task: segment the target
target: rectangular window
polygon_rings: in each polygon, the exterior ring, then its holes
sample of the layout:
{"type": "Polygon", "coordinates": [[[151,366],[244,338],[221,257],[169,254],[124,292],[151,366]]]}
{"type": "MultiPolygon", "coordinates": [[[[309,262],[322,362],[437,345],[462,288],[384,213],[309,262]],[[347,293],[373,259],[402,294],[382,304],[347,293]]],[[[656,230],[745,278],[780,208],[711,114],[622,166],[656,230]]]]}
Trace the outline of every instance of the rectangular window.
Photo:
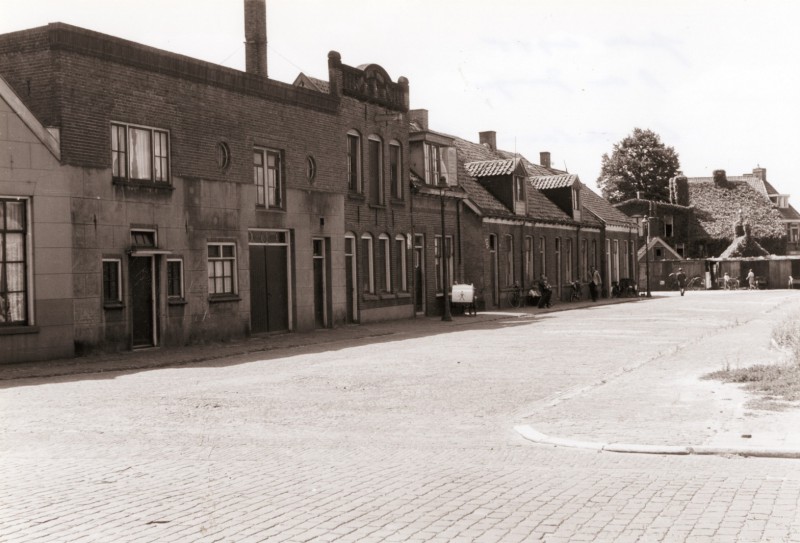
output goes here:
{"type": "Polygon", "coordinates": [[[362,192],[361,171],[361,151],[360,136],[350,132],[347,136],[347,149],[348,171],[348,186],[350,191],[359,193],[362,192]]]}
{"type": "Polygon", "coordinates": [[[267,149],[254,149],[254,182],[257,188],[257,205],[273,208],[282,208],[282,181],[281,152],[267,149]]]}
{"type": "Polygon", "coordinates": [[[506,286],[513,286],[515,281],[514,258],[514,248],[513,237],[509,235],[504,236],[505,242],[506,257],[505,260],[505,282],[506,286]]]}
{"type": "Polygon", "coordinates": [[[437,146],[426,142],[424,145],[425,178],[426,185],[440,185],[441,169],[441,149],[437,146]]]}
{"type": "Polygon", "coordinates": [[[790,241],[792,242],[796,242],[800,241],[800,225],[799,225],[795,223],[790,225],[790,241]]]}
{"type": "Polygon", "coordinates": [[[573,262],[572,243],[572,239],[568,238],[566,241],[566,269],[565,278],[567,283],[571,283],[573,280],[573,262]]]}
{"type": "Polygon", "coordinates": [[[121,261],[118,259],[102,259],[103,301],[104,304],[122,304],[121,274],[121,261]]]}
{"type": "Polygon", "coordinates": [[[621,277],[626,278],[630,278],[629,257],[629,243],[626,239],[623,242],[623,250],[621,258],[622,264],[622,268],[621,277]]]}
{"type": "Polygon", "coordinates": [[[231,295],[236,293],[236,283],[235,279],[236,267],[235,245],[232,243],[208,243],[208,261],[207,265],[208,273],[208,289],[209,295],[231,295]]]}
{"type": "Polygon", "coordinates": [[[526,285],[532,285],[534,281],[534,271],[533,238],[529,236],[525,238],[525,279],[526,285]]]}
{"type": "Polygon", "coordinates": [[[597,242],[596,240],[592,240],[591,249],[591,260],[592,266],[599,269],[598,266],[598,260],[597,255],[598,257],[597,248],[597,242]]]}
{"type": "Polygon", "coordinates": [[[581,265],[580,274],[580,278],[585,281],[589,280],[588,275],[588,240],[582,238],[581,243],[580,267],[581,265]]]}
{"type": "Polygon", "coordinates": [[[402,163],[402,156],[400,144],[390,143],[389,148],[389,158],[390,180],[392,191],[392,197],[396,199],[403,199],[404,195],[403,186],[402,163]]]}
{"type": "Polygon", "coordinates": [[[615,281],[619,281],[620,277],[619,272],[619,240],[613,240],[612,267],[612,276],[615,281]]]}
{"type": "Polygon", "coordinates": [[[523,202],[525,194],[524,191],[524,179],[518,176],[514,176],[514,196],[515,202],[523,202]]]}
{"type": "Polygon", "coordinates": [[[673,223],[673,215],[664,215],[664,233],[665,237],[672,237],[674,232],[673,223]]]}
{"type": "Polygon", "coordinates": [[[545,238],[540,236],[539,253],[540,275],[546,275],[546,253],[545,238]]]}
{"type": "Polygon", "coordinates": [[[561,238],[557,237],[554,241],[555,242],[554,249],[554,255],[556,268],[555,275],[555,282],[558,287],[560,287],[562,278],[562,270],[561,247],[561,238]]]}
{"type": "Polygon", "coordinates": [[[9,325],[23,325],[28,324],[27,246],[27,233],[26,200],[0,200],[0,326],[9,325]]]}
{"type": "Polygon", "coordinates": [[[395,288],[402,292],[407,292],[408,290],[407,280],[406,239],[404,235],[397,235],[395,239],[395,254],[396,260],[395,269],[396,271],[395,288]]]}
{"type": "Polygon", "coordinates": [[[371,136],[368,140],[369,179],[370,200],[373,205],[384,205],[384,199],[382,143],[382,142],[371,136]]]}
{"type": "Polygon", "coordinates": [[[571,191],[572,199],[572,207],[574,211],[576,211],[580,210],[579,190],[574,187],[573,187],[571,191]]]}
{"type": "Polygon", "coordinates": [[[362,236],[362,273],[363,291],[366,293],[375,294],[375,289],[374,261],[373,244],[373,240],[371,236],[367,234],[362,236]]]}
{"type": "Polygon", "coordinates": [[[167,290],[168,298],[173,299],[184,299],[183,266],[183,261],[180,259],[167,259],[167,290]]]}
{"type": "Polygon", "coordinates": [[[167,131],[154,128],[116,123],[111,123],[112,174],[114,178],[135,181],[149,181],[161,183],[168,183],[170,178],[169,153],[169,135],[167,131]]]}
{"type": "Polygon", "coordinates": [[[391,275],[391,263],[390,240],[388,236],[384,234],[379,236],[379,260],[381,268],[381,282],[380,287],[383,292],[392,292],[391,275]]]}

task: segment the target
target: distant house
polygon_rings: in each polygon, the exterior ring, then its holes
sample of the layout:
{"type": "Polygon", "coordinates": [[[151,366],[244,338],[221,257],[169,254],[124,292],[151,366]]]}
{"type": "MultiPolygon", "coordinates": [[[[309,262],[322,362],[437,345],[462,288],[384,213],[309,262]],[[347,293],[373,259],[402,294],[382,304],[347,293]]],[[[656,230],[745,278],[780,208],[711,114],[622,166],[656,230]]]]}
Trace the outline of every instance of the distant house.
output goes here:
{"type": "Polygon", "coordinates": [[[651,259],[692,258],[716,257],[726,250],[738,235],[736,225],[751,224],[753,239],[770,253],[779,255],[786,254],[788,249],[800,250],[798,242],[786,245],[793,232],[796,240],[800,235],[800,215],[788,203],[788,196],[779,194],[766,180],[766,169],[756,167],[753,174],[728,178],[724,170],[715,170],[713,177],[675,177],[670,184],[670,202],[633,199],[616,204],[617,209],[632,217],[649,217],[651,248],[656,254],[651,254],[651,259]],[[658,252],[659,248],[671,247],[673,255],[668,251],[658,252]]]}

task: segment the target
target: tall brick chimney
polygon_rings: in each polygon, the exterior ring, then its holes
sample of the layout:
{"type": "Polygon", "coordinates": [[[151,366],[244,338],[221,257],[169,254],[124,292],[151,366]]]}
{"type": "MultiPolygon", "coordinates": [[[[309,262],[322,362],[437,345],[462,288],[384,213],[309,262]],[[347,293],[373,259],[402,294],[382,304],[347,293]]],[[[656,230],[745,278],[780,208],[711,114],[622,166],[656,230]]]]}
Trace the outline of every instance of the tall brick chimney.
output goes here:
{"type": "Polygon", "coordinates": [[[759,166],[753,169],[753,175],[759,179],[763,181],[767,181],[766,175],[767,171],[766,168],[763,168],[759,166]]]}
{"type": "Polygon", "coordinates": [[[267,77],[267,40],[266,17],[266,0],[244,0],[244,13],[246,56],[246,72],[267,77]]]}
{"type": "Polygon", "coordinates": [[[426,131],[428,130],[428,109],[416,109],[409,111],[409,115],[410,121],[414,122],[418,124],[421,130],[426,131]]]}
{"type": "Polygon", "coordinates": [[[485,131],[483,132],[479,132],[479,140],[480,144],[487,145],[491,150],[495,151],[497,150],[496,139],[496,131],[485,131]]]}
{"type": "Polygon", "coordinates": [[[550,152],[540,152],[540,165],[546,168],[550,168],[551,166],[551,159],[550,152]]]}

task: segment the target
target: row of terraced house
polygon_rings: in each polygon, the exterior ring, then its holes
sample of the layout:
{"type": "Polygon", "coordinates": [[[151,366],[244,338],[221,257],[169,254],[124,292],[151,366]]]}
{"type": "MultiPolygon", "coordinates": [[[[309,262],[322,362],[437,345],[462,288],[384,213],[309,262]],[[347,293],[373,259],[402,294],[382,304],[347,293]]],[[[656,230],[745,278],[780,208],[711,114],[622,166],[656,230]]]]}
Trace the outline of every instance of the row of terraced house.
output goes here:
{"type": "Polygon", "coordinates": [[[72,356],[92,351],[183,345],[273,332],[298,331],[442,313],[445,282],[474,284],[482,309],[504,308],[507,292],[517,285],[528,288],[544,273],[560,298],[567,298],[573,280],[586,285],[591,265],[600,268],[605,283],[635,276],[636,223],[584,186],[577,176],[551,167],[549,153],[540,153],[539,164],[497,148],[495,132],[481,132],[477,143],[433,130],[425,110],[409,110],[409,81],[391,78],[379,65],[349,66],[334,52],[329,53],[327,81],[301,74],[291,85],[267,77],[265,4],[262,0],[245,0],[246,72],[239,71],[61,23],[0,35],[0,361],[9,362],[72,356]]]}

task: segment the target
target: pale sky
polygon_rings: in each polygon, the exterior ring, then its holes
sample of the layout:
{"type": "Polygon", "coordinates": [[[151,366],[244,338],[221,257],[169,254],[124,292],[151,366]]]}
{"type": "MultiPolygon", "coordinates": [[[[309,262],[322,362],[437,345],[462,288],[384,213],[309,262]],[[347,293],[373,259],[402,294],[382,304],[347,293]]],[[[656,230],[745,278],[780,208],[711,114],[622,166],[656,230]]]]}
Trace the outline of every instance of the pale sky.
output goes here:
{"type": "MultiPolygon", "coordinates": [[[[375,63],[385,68],[395,82],[402,75],[410,80],[411,107],[429,109],[430,128],[477,142],[479,131],[495,130],[500,148],[521,153],[537,163],[540,151],[551,151],[553,166],[578,174],[583,182],[594,188],[603,155],[636,127],[651,129],[678,152],[682,169],[687,176],[710,176],[713,169],[725,169],[729,175],[741,175],[760,165],[780,192],[795,195],[789,202],[800,206],[800,2],[765,0],[673,0],[669,2],[562,0],[405,0],[394,2],[371,0],[267,0],[269,76],[291,84],[299,71],[327,80],[327,52],[337,50],[348,65],[375,63]]],[[[244,69],[243,0],[0,0],[0,34],[60,21],[238,69],[244,69]]]]}

